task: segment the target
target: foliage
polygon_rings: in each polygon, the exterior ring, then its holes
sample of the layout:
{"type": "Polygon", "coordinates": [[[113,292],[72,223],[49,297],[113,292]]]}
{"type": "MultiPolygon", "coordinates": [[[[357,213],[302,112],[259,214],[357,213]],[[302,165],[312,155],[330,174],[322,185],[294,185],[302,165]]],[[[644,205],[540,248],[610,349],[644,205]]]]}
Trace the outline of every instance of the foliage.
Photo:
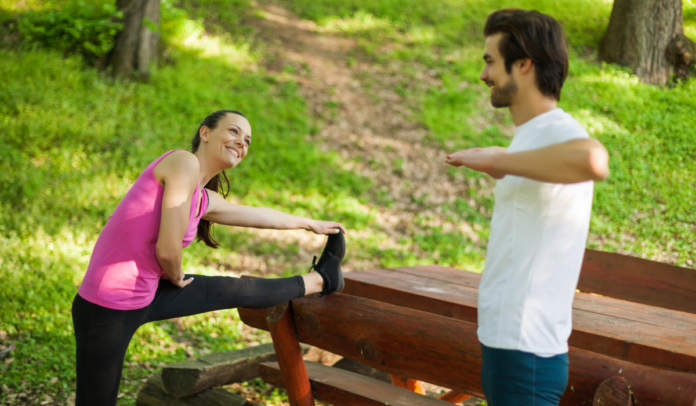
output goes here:
{"type": "MultiPolygon", "coordinates": [[[[66,57],[61,52],[0,50],[0,76],[6,79],[0,87],[0,131],[4,145],[0,153],[0,275],[7,283],[0,286],[0,337],[6,333],[17,346],[13,364],[0,364],[1,381],[16,392],[23,388],[67,395],[74,390],[74,349],[69,309],[88,262],[95,239],[113,209],[140,172],[153,159],[170,149],[187,148],[199,121],[210,112],[222,108],[240,109],[249,117],[254,129],[254,144],[244,164],[230,173],[233,194],[251,203],[283,208],[299,214],[339,218],[357,223],[370,221],[355,197],[369,187],[369,182],[339,167],[336,155],[319,150],[311,141],[313,126],[294,82],[281,81],[253,69],[256,58],[248,47],[195,30],[184,34],[176,30],[201,24],[188,18],[189,13],[170,5],[165,22],[170,49],[177,62],[156,70],[148,83],[126,83],[110,80],[75,56],[66,57]],[[229,58],[229,50],[234,49],[237,57],[229,58]],[[59,378],[55,384],[46,384],[53,377],[59,378]]],[[[187,318],[181,322],[166,322],[142,327],[131,344],[123,381],[124,401],[132,402],[137,387],[158,363],[185,360],[188,356],[243,347],[236,311],[187,318]]],[[[273,253],[281,260],[283,250],[296,248],[265,244],[255,246],[249,235],[218,229],[217,234],[227,248],[214,251],[195,243],[185,254],[185,268],[189,272],[216,274],[219,269],[205,266],[246,249],[273,253]]]]}
{"type": "Polygon", "coordinates": [[[18,19],[17,27],[21,39],[29,45],[36,45],[68,52],[78,53],[91,60],[101,57],[111,50],[114,44],[114,38],[122,27],[121,19],[123,14],[115,8],[115,4],[92,4],[81,1],[67,3],[64,7],[53,9],[27,12],[18,19]]]}
{"type": "MultiPolygon", "coordinates": [[[[389,237],[374,224],[378,209],[394,204],[387,197],[367,201],[370,181],[342,168],[340,157],[315,146],[317,128],[294,82],[262,71],[263,54],[246,23],[254,8],[247,0],[163,0],[161,30],[172,63],[157,68],[148,83],[111,82],[90,66],[89,60],[103,54],[113,16],[112,1],[69,2],[26,0],[22,9],[14,1],[0,0],[0,16],[11,14],[38,49],[0,50],[0,131],[3,147],[0,151],[0,279],[0,340],[5,332],[17,346],[13,363],[0,364],[0,379],[13,390],[38,390],[66,396],[74,390],[74,347],[69,310],[98,233],[125,192],[146,165],[168,149],[187,148],[197,124],[207,113],[220,108],[236,108],[249,116],[254,130],[254,145],[242,166],[230,172],[233,194],[240,203],[275,207],[298,214],[340,220],[359,234],[349,255],[378,258],[382,266],[411,265],[424,261],[417,253],[427,252],[429,262],[481,270],[486,244],[474,244],[459,231],[429,226],[428,232],[385,249],[381,243],[389,237]],[[56,43],[49,32],[68,38],[56,43]],[[89,41],[99,52],[92,52],[83,42],[89,41]],[[75,28],[80,15],[82,30],[75,28]]],[[[402,66],[397,92],[417,105],[416,118],[429,129],[427,142],[450,149],[508,143],[512,125],[504,112],[493,112],[488,106],[488,90],[478,83],[482,40],[481,27],[488,12],[503,6],[534,7],[560,18],[573,45],[571,74],[563,93],[563,106],[612,152],[610,180],[597,184],[590,245],[690,265],[695,247],[693,197],[696,150],[690,138],[696,125],[693,80],[670,89],[643,85],[623,69],[594,63],[593,52],[609,19],[610,4],[603,0],[569,0],[559,1],[445,0],[438,2],[379,0],[285,0],[289,8],[318,23],[320,30],[356,38],[367,57],[402,66]],[[439,79],[438,85],[417,87],[423,66],[439,79]]],[[[209,352],[240,348],[246,340],[235,312],[228,311],[143,326],[131,343],[122,385],[124,404],[134,404],[135,390],[160,362],[169,363],[209,352]]],[[[250,233],[220,227],[216,233],[224,248],[214,251],[195,243],[184,252],[184,267],[191,273],[217,274],[246,255],[267,256],[283,266],[283,274],[299,273],[306,265],[286,262],[297,255],[297,245],[264,240],[250,233]]],[[[470,185],[467,193],[448,205],[449,223],[470,223],[481,242],[487,239],[492,200],[490,180],[475,173],[452,170],[452,178],[470,185]]],[[[695,2],[684,1],[686,34],[696,27],[695,2]]],[[[419,226],[428,226],[427,214],[413,219],[419,226]]]]}
{"type": "MultiPolygon", "coordinates": [[[[404,95],[421,101],[419,118],[430,130],[429,137],[432,142],[451,150],[473,146],[508,145],[513,126],[508,115],[490,111],[481,117],[482,106],[488,104],[489,90],[479,82],[483,41],[481,30],[487,14],[501,7],[533,8],[556,17],[561,22],[572,46],[570,75],[564,89],[560,106],[575,116],[588,130],[590,134],[604,142],[611,154],[611,175],[608,181],[597,184],[589,246],[629,252],[658,260],[670,260],[682,265],[693,265],[696,242],[692,197],[695,148],[690,140],[696,125],[696,103],[692,97],[696,84],[694,80],[667,89],[643,84],[621,67],[595,64],[593,52],[605,30],[612,4],[599,0],[537,1],[453,0],[442,2],[416,2],[397,5],[392,1],[345,0],[340,2],[295,0],[285,3],[296,12],[319,23],[326,30],[343,32],[362,41],[364,52],[383,63],[406,58],[427,65],[440,80],[441,85],[423,90],[417,85],[417,70],[404,69],[399,91],[404,95]]],[[[487,198],[473,196],[460,198],[454,204],[463,220],[484,225],[488,222],[464,202],[472,197],[480,201],[487,198]]],[[[685,28],[696,27],[696,2],[684,1],[685,28]]],[[[466,178],[480,179],[481,175],[467,171],[466,178]]],[[[439,242],[447,241],[443,234],[439,234],[439,242]]],[[[483,204],[492,208],[492,200],[483,204]]]]}

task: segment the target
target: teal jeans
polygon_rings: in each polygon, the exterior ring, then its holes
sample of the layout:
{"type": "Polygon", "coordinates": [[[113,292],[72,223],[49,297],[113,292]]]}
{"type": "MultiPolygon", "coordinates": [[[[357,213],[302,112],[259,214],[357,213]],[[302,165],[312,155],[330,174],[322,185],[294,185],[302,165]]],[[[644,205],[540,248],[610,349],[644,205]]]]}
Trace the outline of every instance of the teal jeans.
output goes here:
{"type": "Polygon", "coordinates": [[[533,354],[520,351],[491,348],[482,344],[482,366],[481,377],[483,390],[489,406],[557,406],[568,384],[568,357],[566,353],[547,358],[540,357],[533,354]]]}

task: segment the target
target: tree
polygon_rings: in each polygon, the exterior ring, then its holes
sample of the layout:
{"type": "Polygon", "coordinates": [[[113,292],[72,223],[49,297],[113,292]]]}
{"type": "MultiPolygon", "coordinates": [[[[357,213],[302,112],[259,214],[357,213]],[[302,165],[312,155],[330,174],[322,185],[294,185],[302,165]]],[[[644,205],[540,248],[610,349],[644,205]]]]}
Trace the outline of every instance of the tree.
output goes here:
{"type": "Polygon", "coordinates": [[[109,60],[113,75],[119,77],[128,77],[136,71],[140,75],[145,76],[149,75],[149,66],[157,61],[157,47],[159,39],[158,27],[160,20],[160,0],[117,0],[117,7],[124,13],[124,23],[122,31],[117,35],[114,48],[111,53],[109,60]]]}
{"type": "Polygon", "coordinates": [[[682,0],[615,0],[612,11],[608,28],[599,48],[599,57],[604,61],[632,67],[636,73],[645,83],[665,85],[675,73],[677,77],[685,78],[696,61],[694,42],[684,36],[682,0]]]}

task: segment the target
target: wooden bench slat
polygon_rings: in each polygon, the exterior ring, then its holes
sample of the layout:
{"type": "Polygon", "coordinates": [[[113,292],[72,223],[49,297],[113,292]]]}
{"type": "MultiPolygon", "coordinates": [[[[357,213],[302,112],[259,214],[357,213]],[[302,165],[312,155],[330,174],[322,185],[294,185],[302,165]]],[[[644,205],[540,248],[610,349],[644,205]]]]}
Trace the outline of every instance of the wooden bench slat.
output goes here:
{"type": "Polygon", "coordinates": [[[592,294],[575,294],[574,307],[583,310],[641,322],[659,327],[663,327],[688,332],[696,332],[696,315],[690,313],[641,304],[613,298],[597,296],[592,294]]]}
{"type": "MultiPolygon", "coordinates": [[[[389,304],[341,294],[333,294],[323,298],[307,297],[292,301],[298,337],[300,341],[346,357],[383,371],[421,380],[479,397],[483,397],[480,385],[480,345],[477,339],[475,324],[389,304]]],[[[651,368],[583,350],[572,348],[569,353],[570,365],[568,389],[560,405],[591,405],[598,386],[612,376],[622,376],[632,385],[637,400],[644,406],[652,405],[693,406],[696,401],[696,374],[676,372],[651,368]]],[[[269,329],[262,315],[264,310],[240,309],[240,316],[245,323],[258,328],[269,329]]]]}
{"type": "Polygon", "coordinates": [[[595,293],[642,304],[691,313],[696,313],[696,270],[619,254],[587,249],[585,255],[580,276],[578,287],[581,291],[595,293]]]}
{"type": "MultiPolygon", "coordinates": [[[[696,372],[696,332],[689,329],[696,324],[696,316],[687,313],[664,309],[657,311],[648,306],[600,296],[577,293],[573,311],[573,332],[569,341],[570,346],[646,365],[696,372]]],[[[346,293],[471,322],[476,322],[478,290],[473,286],[477,278],[462,278],[469,272],[445,267],[416,267],[393,270],[379,269],[346,273],[346,293]],[[455,276],[470,281],[466,286],[443,282],[449,273],[455,281],[455,276]],[[437,272],[437,279],[432,278],[425,268],[437,272]]]]}
{"type": "Polygon", "coordinates": [[[402,274],[420,277],[426,276],[429,278],[449,283],[476,288],[480,285],[482,274],[451,267],[436,265],[428,265],[424,266],[404,267],[387,268],[382,269],[393,272],[398,272],[402,274]]]}
{"type": "MultiPolygon", "coordinates": [[[[309,361],[305,361],[307,371],[313,392],[316,398],[324,402],[336,405],[371,406],[452,406],[448,402],[424,396],[390,384],[348,371],[323,365],[309,361]]],[[[264,363],[259,365],[259,372],[265,381],[276,386],[285,387],[278,363],[264,363]]]]}
{"type": "MultiPolygon", "coordinates": [[[[586,249],[579,280],[578,288],[581,292],[598,294],[639,304],[696,314],[696,270],[615,253],[586,249]]],[[[390,268],[390,270],[413,275],[431,275],[432,278],[464,285],[476,284],[482,275],[471,272],[464,275],[452,276],[451,272],[454,268],[435,265],[410,267],[390,268]]]]}
{"type": "MultiPolygon", "coordinates": [[[[672,329],[696,332],[696,315],[690,313],[652,306],[609,297],[603,297],[582,292],[575,296],[574,307],[580,309],[655,325],[672,329]]],[[[409,268],[400,268],[378,269],[357,272],[348,274],[348,278],[359,277],[374,278],[368,282],[375,283],[378,278],[383,278],[382,283],[394,284],[400,282],[411,282],[415,284],[424,285],[418,291],[425,293],[437,293],[437,289],[450,293],[467,295],[472,301],[476,298],[468,295],[471,291],[463,291],[456,289],[449,291],[445,288],[449,285],[463,286],[477,289],[482,275],[454,268],[438,266],[420,266],[409,268]]],[[[445,296],[435,294],[434,296],[444,298],[445,296]]]]}
{"type": "Polygon", "coordinates": [[[421,277],[419,281],[415,281],[416,276],[405,278],[387,270],[353,271],[344,275],[345,283],[344,293],[436,314],[474,323],[477,323],[477,307],[478,289],[462,286],[421,277]]]}

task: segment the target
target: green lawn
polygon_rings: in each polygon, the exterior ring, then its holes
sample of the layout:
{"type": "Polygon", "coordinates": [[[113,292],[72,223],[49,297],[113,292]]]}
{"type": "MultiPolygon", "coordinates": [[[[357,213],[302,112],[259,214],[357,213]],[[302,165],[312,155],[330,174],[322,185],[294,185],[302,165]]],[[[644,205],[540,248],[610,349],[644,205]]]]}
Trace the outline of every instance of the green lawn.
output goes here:
{"type": "MultiPolygon", "coordinates": [[[[382,251],[375,248],[385,235],[373,219],[386,202],[370,200],[370,181],[342,168],[337,155],[320,150],[314,137],[322,123],[312,117],[294,82],[267,73],[263,67],[264,49],[245,20],[255,12],[247,0],[189,0],[163,3],[163,34],[168,45],[168,58],[147,83],[111,81],[86,63],[97,57],[68,54],[37,45],[0,47],[0,131],[3,147],[0,151],[0,279],[0,339],[17,344],[12,363],[0,363],[0,381],[15,392],[47,393],[59,401],[74,391],[74,347],[69,309],[99,231],[118,202],[147,163],[171,148],[187,148],[198,122],[213,109],[234,108],[248,114],[254,130],[254,145],[243,165],[231,172],[232,194],[240,202],[283,209],[298,214],[338,220],[367,236],[353,243],[351,255],[377,257],[383,266],[431,262],[481,270],[486,246],[474,246],[463,234],[434,227],[431,233],[403,240],[398,248],[382,251]],[[414,245],[421,252],[445,253],[433,257],[413,255],[414,245]]],[[[594,51],[607,23],[612,4],[604,0],[522,1],[447,0],[428,2],[409,0],[283,0],[284,5],[304,18],[316,21],[323,30],[357,38],[363,57],[385,65],[398,60],[406,66],[397,91],[420,107],[415,118],[428,128],[428,142],[449,149],[509,143],[510,121],[504,115],[483,127],[474,123],[489,94],[478,82],[482,44],[481,29],[487,13],[504,6],[533,7],[556,16],[563,23],[572,46],[571,70],[561,105],[610,149],[612,175],[608,181],[597,184],[589,245],[691,266],[696,245],[693,199],[696,148],[693,141],[696,124],[695,80],[666,89],[645,85],[621,68],[596,63],[594,51]],[[442,86],[426,88],[414,86],[416,64],[434,70],[442,86]]],[[[238,348],[246,343],[236,312],[229,311],[142,327],[130,347],[122,387],[124,404],[132,404],[140,381],[156,366],[212,351],[238,348]]],[[[217,234],[224,248],[214,251],[196,243],[185,252],[186,270],[211,274],[221,271],[215,264],[237,262],[239,253],[275,256],[280,261],[296,258],[297,246],[264,240],[246,232],[220,230],[217,234]]],[[[452,220],[473,223],[485,241],[493,199],[470,188],[470,193],[442,209],[452,220]]],[[[17,2],[0,0],[0,20],[8,33],[17,17],[58,11],[60,2],[47,0],[17,2]]],[[[696,1],[684,0],[686,33],[696,40],[696,1]]],[[[282,274],[302,272],[306,264],[289,263],[282,274]]],[[[480,174],[465,173],[471,185],[482,183],[480,174]]],[[[108,0],[89,0],[99,8],[108,0]]]]}
{"type": "MultiPolygon", "coordinates": [[[[611,152],[611,176],[607,182],[597,183],[589,247],[620,251],[690,266],[696,260],[693,199],[696,147],[693,142],[696,125],[696,82],[692,81],[669,88],[660,88],[643,84],[623,68],[596,63],[596,50],[606,27],[611,9],[611,2],[600,0],[533,1],[447,0],[437,2],[373,0],[287,0],[284,4],[304,18],[311,19],[329,31],[340,32],[358,39],[364,52],[380,61],[399,59],[425,64],[435,70],[442,81],[442,87],[420,91],[412,84],[418,79],[406,70],[400,91],[420,101],[422,107],[419,120],[429,128],[431,141],[452,150],[474,146],[505,145],[510,141],[504,129],[512,124],[507,116],[501,123],[480,128],[472,123],[488,97],[488,91],[479,81],[483,40],[481,32],[485,17],[494,10],[506,7],[532,8],[552,15],[562,22],[572,48],[570,74],[562,95],[561,107],[575,116],[593,136],[601,140],[611,152]]],[[[696,1],[686,0],[684,4],[685,32],[696,40],[696,1]]],[[[486,222],[475,211],[462,218],[475,223],[486,222]]],[[[467,206],[463,201],[456,201],[452,213],[463,213],[467,206]]]]}

